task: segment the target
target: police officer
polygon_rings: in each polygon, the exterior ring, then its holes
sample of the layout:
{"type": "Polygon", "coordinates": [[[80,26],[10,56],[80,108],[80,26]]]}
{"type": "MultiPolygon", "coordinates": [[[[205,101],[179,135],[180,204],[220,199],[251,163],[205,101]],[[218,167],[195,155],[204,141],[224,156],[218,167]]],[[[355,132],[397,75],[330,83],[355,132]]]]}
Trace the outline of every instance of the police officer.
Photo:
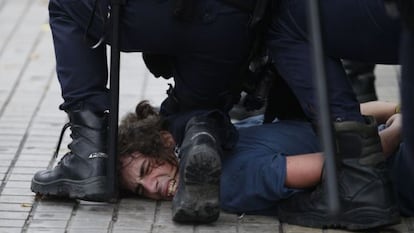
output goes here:
{"type": "MultiPolygon", "coordinates": [[[[402,104],[401,108],[403,119],[403,137],[407,140],[402,146],[401,151],[411,156],[397,160],[398,165],[398,170],[403,170],[406,172],[401,176],[408,177],[414,177],[414,172],[412,168],[414,164],[414,101],[413,103],[414,95],[413,89],[414,87],[414,13],[414,0],[400,1],[392,0],[390,4],[393,4],[398,10],[398,14],[403,20],[403,28],[400,59],[401,61],[401,98],[402,104]]],[[[414,202],[414,196],[412,193],[407,193],[397,189],[396,191],[399,198],[409,201],[414,202]]],[[[402,182],[396,174],[393,174],[393,182],[400,186],[402,182]]],[[[406,207],[405,211],[408,211],[408,209],[413,207],[412,205],[406,207]]]]}
{"type": "MultiPolygon", "coordinates": [[[[396,206],[387,172],[384,168],[384,160],[382,154],[381,143],[376,132],[376,123],[361,115],[358,102],[342,66],[341,59],[355,60],[379,64],[397,64],[399,60],[399,55],[401,28],[401,19],[388,17],[383,0],[362,1],[358,0],[343,1],[339,0],[320,0],[320,9],[324,47],[324,58],[328,83],[330,110],[335,132],[336,152],[337,179],[339,190],[339,202],[341,209],[336,217],[328,216],[329,211],[323,186],[304,194],[296,195],[280,205],[278,214],[281,221],[307,226],[322,227],[338,226],[350,229],[357,229],[361,226],[373,227],[395,223],[399,221],[399,214],[396,206]],[[356,219],[361,219],[360,224],[352,221],[356,219]]],[[[305,0],[283,0],[279,16],[273,18],[272,24],[269,30],[267,43],[276,67],[298,98],[301,105],[307,116],[312,120],[314,124],[318,124],[316,93],[312,73],[312,64],[310,55],[311,47],[308,34],[307,5],[305,0]]]]}
{"type": "MultiPolygon", "coordinates": [[[[222,147],[231,147],[237,138],[235,131],[225,113],[231,108],[233,93],[229,90],[238,77],[240,67],[248,53],[249,35],[247,28],[249,16],[246,12],[218,0],[185,1],[149,0],[139,1],[127,1],[122,10],[120,44],[121,50],[125,52],[145,52],[165,55],[168,59],[175,82],[175,87],[169,90],[169,96],[161,108],[161,114],[174,120],[169,126],[171,131],[185,135],[180,152],[180,185],[173,203],[173,220],[180,221],[211,222],[219,217],[219,197],[220,157],[222,147]]],[[[106,45],[111,37],[108,27],[111,22],[109,0],[50,0],[49,5],[50,20],[56,57],[56,68],[63,98],[60,108],[68,114],[69,122],[64,128],[71,127],[73,141],[69,145],[70,152],[66,154],[55,168],[37,172],[32,179],[32,191],[39,194],[60,196],[93,201],[107,201],[110,197],[106,190],[107,180],[115,175],[106,173],[109,91],[106,87],[108,74],[107,66],[106,45]]]]}

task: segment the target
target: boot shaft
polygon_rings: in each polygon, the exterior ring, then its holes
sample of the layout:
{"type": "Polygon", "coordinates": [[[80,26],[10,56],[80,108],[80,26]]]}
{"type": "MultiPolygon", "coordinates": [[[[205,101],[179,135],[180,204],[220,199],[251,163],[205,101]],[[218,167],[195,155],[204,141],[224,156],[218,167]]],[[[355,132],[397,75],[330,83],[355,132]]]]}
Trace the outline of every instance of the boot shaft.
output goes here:
{"type": "Polygon", "coordinates": [[[71,135],[72,141],[69,145],[69,147],[74,154],[81,157],[85,159],[90,159],[102,157],[107,157],[107,149],[108,141],[107,143],[108,125],[108,114],[106,113],[99,115],[94,113],[90,111],[74,111],[72,112],[68,112],[72,134],[71,135]]]}
{"type": "Polygon", "coordinates": [[[338,190],[340,194],[341,204],[345,209],[352,209],[357,208],[360,206],[373,206],[383,208],[387,208],[390,206],[396,206],[396,202],[391,181],[389,172],[384,162],[375,166],[365,166],[355,159],[344,159],[341,163],[338,173],[338,190]]]}
{"type": "Polygon", "coordinates": [[[374,75],[375,64],[357,62],[344,60],[343,63],[346,73],[351,83],[353,89],[359,102],[362,103],[370,101],[374,101],[377,100],[377,97],[375,85],[375,73],[374,75]]]}
{"type": "Polygon", "coordinates": [[[214,119],[202,116],[197,116],[199,117],[194,117],[190,119],[186,125],[185,134],[182,146],[182,148],[187,148],[185,147],[192,146],[202,144],[208,144],[216,148],[220,145],[220,140],[218,136],[217,129],[217,125],[214,119]]]}
{"type": "Polygon", "coordinates": [[[365,122],[357,122],[353,121],[337,122],[334,123],[335,132],[336,152],[337,161],[352,159],[357,159],[361,165],[373,165],[382,163],[386,160],[382,150],[381,140],[379,136],[375,119],[367,116],[363,118],[367,121],[365,122]]]}
{"type": "Polygon", "coordinates": [[[108,113],[98,114],[83,109],[82,111],[76,111],[68,112],[70,122],[72,142],[67,146],[71,150],[70,154],[61,160],[61,168],[64,169],[66,174],[74,179],[83,179],[89,177],[102,176],[106,176],[107,162],[108,156],[107,152],[108,138],[107,140],[108,128],[108,113]]]}
{"type": "Polygon", "coordinates": [[[355,207],[362,204],[385,207],[395,205],[395,199],[393,195],[392,186],[389,172],[385,162],[385,157],[382,150],[381,140],[378,134],[377,125],[373,117],[364,117],[367,122],[338,122],[334,123],[335,129],[336,144],[337,150],[336,154],[339,190],[343,203],[350,203],[346,205],[355,205],[355,207]]]}
{"type": "Polygon", "coordinates": [[[70,127],[72,132],[70,136],[73,140],[68,146],[71,151],[65,154],[55,168],[37,172],[33,177],[31,187],[32,191],[39,194],[73,198],[92,201],[107,201],[114,196],[114,193],[110,192],[108,188],[108,184],[112,184],[111,180],[115,179],[115,174],[108,174],[107,167],[108,162],[107,147],[107,137],[108,119],[107,114],[96,114],[89,111],[68,111],[70,122],[63,127],[56,151],[59,151],[60,144],[62,140],[65,130],[70,127]]]}

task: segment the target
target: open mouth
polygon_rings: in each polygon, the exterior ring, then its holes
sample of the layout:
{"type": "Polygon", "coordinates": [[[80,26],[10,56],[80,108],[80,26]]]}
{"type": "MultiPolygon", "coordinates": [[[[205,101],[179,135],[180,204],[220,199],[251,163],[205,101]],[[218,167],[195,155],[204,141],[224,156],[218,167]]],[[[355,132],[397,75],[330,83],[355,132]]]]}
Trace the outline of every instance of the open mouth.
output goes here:
{"type": "Polygon", "coordinates": [[[172,179],[169,181],[167,193],[167,197],[173,197],[176,191],[177,187],[177,181],[174,179],[172,179]]]}

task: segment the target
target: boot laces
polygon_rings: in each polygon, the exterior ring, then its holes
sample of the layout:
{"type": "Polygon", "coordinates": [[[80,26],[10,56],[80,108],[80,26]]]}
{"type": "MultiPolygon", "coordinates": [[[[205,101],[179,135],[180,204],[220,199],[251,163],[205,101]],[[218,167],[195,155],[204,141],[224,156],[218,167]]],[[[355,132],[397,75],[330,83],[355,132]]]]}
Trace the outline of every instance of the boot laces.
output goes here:
{"type": "Polygon", "coordinates": [[[54,153],[54,157],[57,158],[63,138],[64,134],[67,129],[68,128],[72,126],[73,125],[69,122],[65,124],[62,129],[60,135],[59,140],[57,144],[56,149],[54,153]]]}

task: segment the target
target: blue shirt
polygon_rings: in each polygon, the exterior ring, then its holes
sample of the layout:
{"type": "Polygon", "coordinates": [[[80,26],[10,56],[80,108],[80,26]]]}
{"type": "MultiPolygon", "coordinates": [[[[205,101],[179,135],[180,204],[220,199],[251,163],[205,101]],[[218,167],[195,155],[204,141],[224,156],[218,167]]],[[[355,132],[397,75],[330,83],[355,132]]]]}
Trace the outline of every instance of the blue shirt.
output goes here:
{"type": "MultiPolygon", "coordinates": [[[[221,193],[220,193],[222,209],[229,212],[237,213],[275,215],[278,201],[302,190],[286,188],[284,184],[286,175],[286,156],[316,152],[320,151],[319,140],[310,123],[297,121],[277,121],[270,124],[262,124],[264,116],[255,116],[236,123],[239,133],[239,140],[233,150],[229,151],[222,159],[221,193]]],[[[405,216],[414,216],[414,181],[413,177],[414,157],[405,151],[405,145],[403,142],[395,154],[389,157],[388,164],[401,214],[405,216]],[[403,180],[402,177],[410,177],[403,180]]]]}
{"type": "Polygon", "coordinates": [[[277,201],[288,197],[299,190],[286,188],[284,185],[286,173],[286,160],[285,156],[316,152],[320,150],[317,136],[315,134],[310,123],[306,122],[292,121],[277,121],[270,124],[261,124],[262,120],[262,116],[256,116],[234,124],[239,130],[239,140],[233,150],[229,151],[222,159],[221,194],[221,205],[222,209],[230,212],[240,213],[261,214],[275,214],[277,201]]]}

